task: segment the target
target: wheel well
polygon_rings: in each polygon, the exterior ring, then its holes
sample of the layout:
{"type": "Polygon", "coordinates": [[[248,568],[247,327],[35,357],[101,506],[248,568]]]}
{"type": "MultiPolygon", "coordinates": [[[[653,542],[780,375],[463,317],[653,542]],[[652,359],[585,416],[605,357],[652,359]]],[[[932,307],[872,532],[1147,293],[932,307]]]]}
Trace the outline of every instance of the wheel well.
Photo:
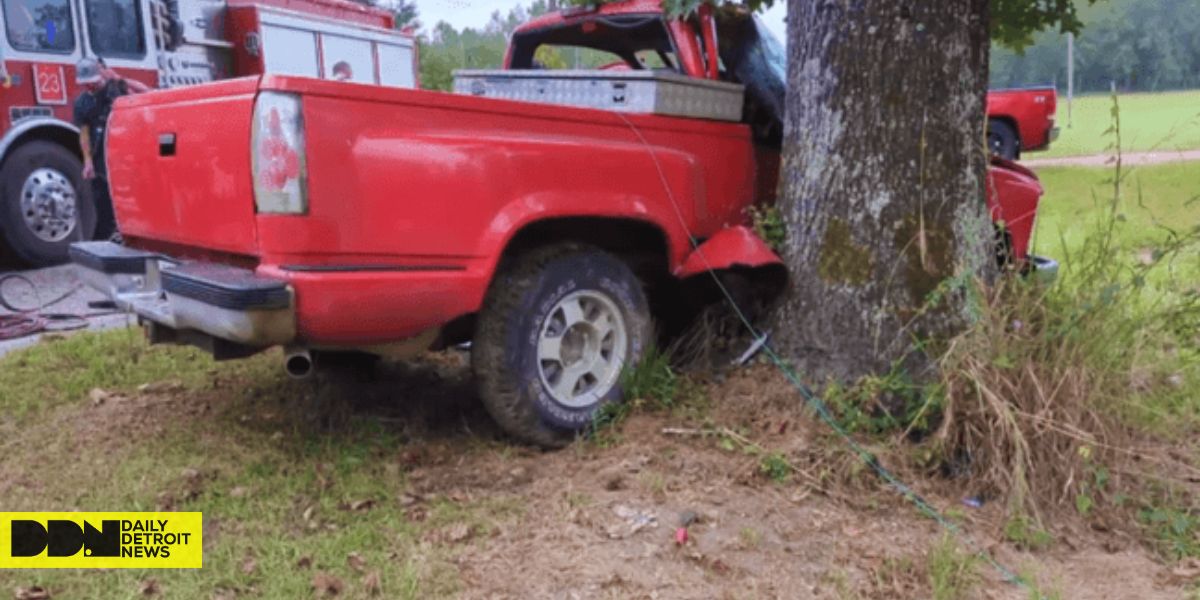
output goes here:
{"type": "Polygon", "coordinates": [[[62,146],[82,161],[82,156],[79,144],[79,135],[65,127],[43,126],[27,131],[18,136],[5,151],[4,162],[18,149],[26,144],[36,141],[45,141],[62,146]]]}
{"type": "Polygon", "coordinates": [[[999,115],[997,116],[988,116],[988,122],[994,121],[1006,124],[1013,132],[1019,147],[1021,141],[1020,130],[1015,119],[1007,115],[999,115]]]}
{"type": "Polygon", "coordinates": [[[502,261],[521,254],[537,247],[567,241],[583,243],[601,248],[622,258],[643,278],[656,278],[668,274],[668,249],[665,235],[660,228],[650,223],[631,219],[599,218],[564,218],[539,221],[525,226],[510,240],[501,256],[502,261]]]}

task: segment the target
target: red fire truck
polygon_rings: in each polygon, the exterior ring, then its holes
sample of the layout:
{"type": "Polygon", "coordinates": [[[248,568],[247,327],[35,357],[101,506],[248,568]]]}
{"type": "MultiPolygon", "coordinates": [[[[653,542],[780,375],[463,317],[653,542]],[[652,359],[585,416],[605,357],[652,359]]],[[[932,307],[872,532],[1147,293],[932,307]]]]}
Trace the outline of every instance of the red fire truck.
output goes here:
{"type": "Polygon", "coordinates": [[[416,47],[412,31],[395,31],[393,14],[344,0],[0,0],[3,18],[0,30],[0,193],[0,236],[9,252],[35,266],[65,262],[69,243],[91,238],[96,219],[89,186],[82,178],[78,131],[71,123],[73,101],[82,90],[75,83],[75,62],[86,56],[98,56],[121,75],[155,87],[170,88],[265,72],[343,79],[366,84],[412,88],[417,86],[416,47]]]}

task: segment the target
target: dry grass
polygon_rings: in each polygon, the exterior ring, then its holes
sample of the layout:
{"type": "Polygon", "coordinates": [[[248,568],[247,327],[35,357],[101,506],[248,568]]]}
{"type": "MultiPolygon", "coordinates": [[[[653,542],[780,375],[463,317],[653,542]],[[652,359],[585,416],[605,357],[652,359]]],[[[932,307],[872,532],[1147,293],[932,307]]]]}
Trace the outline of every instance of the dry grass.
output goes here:
{"type": "Polygon", "coordinates": [[[1038,517],[1046,507],[1072,506],[1085,515],[1097,502],[1097,497],[1122,483],[1114,473],[1143,478],[1182,479],[1181,474],[1200,475],[1200,470],[1154,448],[1197,424],[1196,392],[1200,389],[1200,365],[1193,337],[1200,322],[1200,297],[1183,282],[1158,276],[1178,258],[1200,250],[1200,231],[1180,237],[1159,248],[1155,260],[1130,262],[1124,248],[1113,241],[1120,226],[1115,201],[1108,216],[1073,258],[1075,263],[1054,286],[1047,288],[1014,279],[1004,281],[987,295],[977,326],[953,341],[941,364],[947,398],[944,418],[936,438],[943,451],[991,494],[1007,498],[1011,509],[1038,517]],[[1151,288],[1146,281],[1166,282],[1151,288]]]}

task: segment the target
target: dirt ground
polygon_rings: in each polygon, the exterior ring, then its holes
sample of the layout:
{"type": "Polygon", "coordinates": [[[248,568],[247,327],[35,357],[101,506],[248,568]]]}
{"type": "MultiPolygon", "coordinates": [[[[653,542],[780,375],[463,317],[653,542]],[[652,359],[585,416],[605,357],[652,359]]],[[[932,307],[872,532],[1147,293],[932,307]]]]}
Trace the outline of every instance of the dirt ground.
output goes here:
{"type": "MultiPolygon", "coordinates": [[[[1127,152],[1122,154],[1122,161],[1125,166],[1135,166],[1161,164],[1176,162],[1200,161],[1200,150],[1179,151],[1127,152]]],[[[1099,167],[1110,166],[1114,163],[1112,154],[1101,154],[1097,155],[1047,158],[1028,158],[1018,162],[1030,168],[1071,166],[1086,167],[1099,167]]]]}
{"type": "MultiPolygon", "coordinates": [[[[602,443],[584,440],[563,451],[544,452],[507,443],[471,395],[464,357],[451,353],[430,357],[414,366],[387,366],[378,378],[343,393],[353,417],[375,421],[404,440],[381,460],[402,466],[405,487],[373,510],[412,515],[437,497],[465,503],[498,497],[521,508],[475,536],[444,528],[426,533],[426,548],[443,548],[458,578],[453,596],[465,598],[931,598],[927,556],[945,533],[864,471],[850,484],[825,472],[854,462],[819,425],[798,410],[796,396],[764,366],[741,372],[710,388],[710,406],[702,417],[638,412],[602,443]],[[773,452],[792,457],[825,457],[798,463],[810,474],[775,482],[760,473],[760,458],[693,432],[701,427],[729,427],[773,452]],[[417,391],[421,400],[398,404],[393,399],[417,391]]],[[[169,435],[226,436],[280,437],[278,404],[245,400],[262,394],[251,383],[217,378],[211,391],[183,392],[164,386],[67,407],[33,424],[0,428],[0,505],[19,510],[38,505],[66,506],[77,499],[36,475],[50,473],[60,477],[109,472],[131,446],[169,435]],[[237,415],[232,425],[211,423],[220,414],[237,415]]],[[[1002,541],[1000,506],[965,507],[950,481],[916,487],[936,505],[953,513],[968,537],[1006,565],[1038,581],[1047,597],[1090,599],[1134,598],[1147,600],[1188,597],[1178,568],[1160,564],[1139,542],[1119,534],[1049,524],[1057,543],[1038,553],[1023,552],[1002,541]]],[[[1030,591],[1005,581],[988,565],[977,566],[980,578],[967,598],[1029,599],[1030,591]]],[[[206,527],[223,516],[205,513],[206,527]]],[[[10,590],[20,579],[0,577],[10,590]]]]}

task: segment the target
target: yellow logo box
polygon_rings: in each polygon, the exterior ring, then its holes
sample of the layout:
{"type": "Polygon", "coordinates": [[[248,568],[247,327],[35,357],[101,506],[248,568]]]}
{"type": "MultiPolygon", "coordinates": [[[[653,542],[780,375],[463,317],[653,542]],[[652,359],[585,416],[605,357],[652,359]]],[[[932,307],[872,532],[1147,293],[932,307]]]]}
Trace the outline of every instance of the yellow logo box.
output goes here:
{"type": "Polygon", "coordinates": [[[0,568],[11,569],[52,568],[202,568],[202,512],[0,512],[0,568]]]}

